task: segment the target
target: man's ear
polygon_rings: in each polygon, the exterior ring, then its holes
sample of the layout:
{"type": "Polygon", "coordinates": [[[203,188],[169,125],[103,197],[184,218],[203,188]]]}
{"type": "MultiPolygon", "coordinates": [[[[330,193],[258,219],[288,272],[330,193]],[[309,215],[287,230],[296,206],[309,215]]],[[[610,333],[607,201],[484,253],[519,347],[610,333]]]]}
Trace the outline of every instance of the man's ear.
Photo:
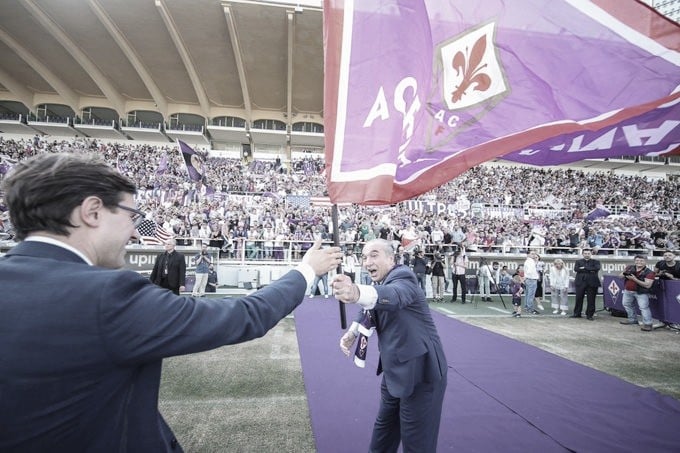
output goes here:
{"type": "Polygon", "coordinates": [[[95,196],[88,196],[81,204],[77,210],[79,216],[78,220],[80,224],[83,224],[91,227],[95,227],[99,226],[102,220],[102,209],[104,206],[100,198],[95,196]]]}

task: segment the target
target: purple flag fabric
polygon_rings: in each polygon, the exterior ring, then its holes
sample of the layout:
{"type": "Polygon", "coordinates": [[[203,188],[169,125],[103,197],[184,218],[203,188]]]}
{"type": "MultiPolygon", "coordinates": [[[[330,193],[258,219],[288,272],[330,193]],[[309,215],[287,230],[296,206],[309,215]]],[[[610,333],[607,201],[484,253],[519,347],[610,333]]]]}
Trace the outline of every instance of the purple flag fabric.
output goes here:
{"type": "Polygon", "coordinates": [[[177,140],[182,156],[186,165],[188,175],[191,180],[197,182],[202,181],[204,170],[202,157],[194,151],[190,146],[181,140],[177,140]]]}
{"type": "Polygon", "coordinates": [[[168,167],[168,158],[167,154],[163,154],[160,159],[159,164],[156,170],[156,174],[159,175],[164,175],[168,167]]]}
{"type": "Polygon", "coordinates": [[[325,70],[325,128],[328,189],[332,201],[368,204],[386,204],[406,200],[438,186],[479,163],[498,157],[536,165],[552,165],[590,158],[669,152],[680,144],[680,27],[635,0],[552,0],[548,8],[543,0],[489,0],[482,3],[448,0],[324,0],[325,70]]]}
{"type": "Polygon", "coordinates": [[[599,206],[589,212],[586,216],[586,220],[591,221],[593,221],[599,218],[608,217],[611,213],[611,212],[605,208],[601,206],[599,206]]]}

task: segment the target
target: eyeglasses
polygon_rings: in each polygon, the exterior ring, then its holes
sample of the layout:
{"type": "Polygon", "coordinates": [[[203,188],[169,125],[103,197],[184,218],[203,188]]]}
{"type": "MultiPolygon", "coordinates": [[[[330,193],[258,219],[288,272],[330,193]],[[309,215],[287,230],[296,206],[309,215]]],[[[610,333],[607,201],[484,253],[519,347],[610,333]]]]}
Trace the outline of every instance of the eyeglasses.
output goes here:
{"type": "Polygon", "coordinates": [[[146,214],[139,210],[118,204],[116,206],[119,208],[134,214],[131,219],[135,228],[137,228],[141,225],[145,218],[146,214]]]}

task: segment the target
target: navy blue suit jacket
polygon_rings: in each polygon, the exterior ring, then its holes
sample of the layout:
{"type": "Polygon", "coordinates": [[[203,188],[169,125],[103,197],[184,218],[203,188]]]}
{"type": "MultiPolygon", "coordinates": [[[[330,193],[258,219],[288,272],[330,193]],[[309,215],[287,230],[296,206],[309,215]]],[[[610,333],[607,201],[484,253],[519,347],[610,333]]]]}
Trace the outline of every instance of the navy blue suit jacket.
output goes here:
{"type": "Polygon", "coordinates": [[[307,282],[299,272],[293,270],[255,294],[237,300],[221,299],[200,299],[176,295],[132,271],[106,269],[87,265],[78,256],[63,248],[44,243],[25,241],[12,248],[0,262],[0,451],[33,451],[152,452],[181,450],[157,408],[162,358],[197,352],[261,337],[303,301],[307,282]]]}
{"type": "Polygon", "coordinates": [[[374,286],[379,297],[373,310],[377,320],[376,325],[381,364],[388,392],[395,397],[402,398],[411,395],[416,385],[422,382],[438,382],[447,377],[447,364],[443,349],[424,294],[417,282],[416,276],[407,266],[396,265],[379,285],[374,286]]]}

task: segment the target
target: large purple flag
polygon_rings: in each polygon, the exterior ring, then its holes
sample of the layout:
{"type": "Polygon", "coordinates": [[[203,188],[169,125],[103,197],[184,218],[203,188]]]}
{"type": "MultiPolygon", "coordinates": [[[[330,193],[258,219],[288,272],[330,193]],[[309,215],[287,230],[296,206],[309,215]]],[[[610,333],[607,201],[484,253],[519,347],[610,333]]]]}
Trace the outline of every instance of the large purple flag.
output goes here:
{"type": "Polygon", "coordinates": [[[648,154],[662,154],[680,146],[680,27],[635,0],[552,0],[487,0],[483,2],[444,0],[324,0],[325,77],[325,125],[328,189],[332,201],[368,204],[386,204],[406,200],[442,184],[479,163],[498,157],[538,165],[560,164],[588,158],[648,154]]]}
{"type": "Polygon", "coordinates": [[[191,180],[197,182],[202,180],[204,172],[204,166],[202,157],[197,153],[187,144],[181,140],[177,140],[178,145],[186,166],[188,175],[191,180]]]}

